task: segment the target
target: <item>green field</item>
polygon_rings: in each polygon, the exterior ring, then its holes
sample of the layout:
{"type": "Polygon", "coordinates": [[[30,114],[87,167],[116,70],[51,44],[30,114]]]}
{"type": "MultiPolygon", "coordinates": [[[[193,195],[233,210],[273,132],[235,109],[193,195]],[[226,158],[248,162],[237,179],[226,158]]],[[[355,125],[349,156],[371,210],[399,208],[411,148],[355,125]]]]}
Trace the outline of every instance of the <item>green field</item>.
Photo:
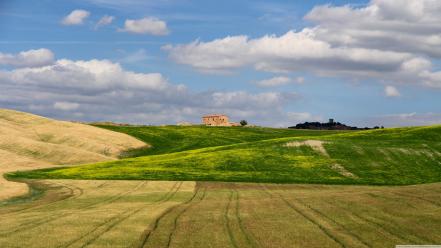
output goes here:
{"type": "Polygon", "coordinates": [[[75,167],[57,168],[11,173],[7,176],[14,178],[53,179],[104,179],[209,181],[277,183],[363,184],[378,185],[404,185],[437,182],[441,182],[441,126],[386,129],[350,132],[290,130],[286,129],[227,127],[214,127],[192,126],[188,127],[166,126],[162,127],[134,126],[101,126],[108,129],[129,134],[152,145],[152,148],[133,150],[124,155],[131,157],[115,161],[90,164],[75,167]]]}
{"type": "Polygon", "coordinates": [[[441,126],[343,132],[335,131],[313,131],[261,128],[225,128],[194,126],[188,127],[166,126],[162,127],[112,126],[100,127],[132,135],[153,146],[123,153],[121,160],[68,167],[8,173],[9,179],[26,181],[33,189],[28,197],[15,198],[0,203],[0,247],[232,247],[393,247],[398,244],[424,245],[441,244],[441,126]],[[321,184],[364,184],[360,185],[325,185],[321,184]]]}

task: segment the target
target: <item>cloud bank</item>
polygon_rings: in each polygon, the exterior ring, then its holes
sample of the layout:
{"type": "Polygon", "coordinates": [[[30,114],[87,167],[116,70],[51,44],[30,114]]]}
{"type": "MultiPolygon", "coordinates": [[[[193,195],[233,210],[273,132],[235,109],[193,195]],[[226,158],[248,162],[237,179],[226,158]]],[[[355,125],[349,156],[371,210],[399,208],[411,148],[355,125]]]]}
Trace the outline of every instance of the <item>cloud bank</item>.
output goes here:
{"type": "MultiPolygon", "coordinates": [[[[285,105],[298,100],[299,96],[295,93],[268,92],[256,93],[251,93],[244,91],[209,91],[199,92],[193,91],[180,84],[173,84],[160,73],[138,73],[124,69],[120,64],[107,60],[80,60],[58,59],[49,64],[35,67],[28,67],[14,68],[0,70],[0,85],[3,94],[0,95],[0,106],[34,112],[40,114],[65,119],[78,119],[88,121],[101,121],[106,120],[146,124],[173,124],[183,121],[190,121],[199,123],[202,115],[209,113],[227,113],[235,120],[246,119],[253,123],[264,125],[286,126],[299,121],[305,121],[311,118],[320,118],[307,113],[289,113],[284,110],[285,105]]],[[[20,64],[30,64],[32,60],[30,56],[28,61],[20,64]]]]}
{"type": "Polygon", "coordinates": [[[54,54],[48,49],[42,48],[40,49],[23,51],[16,54],[12,54],[0,53],[0,65],[3,65],[17,67],[38,67],[52,64],[54,61],[54,54]]]}
{"type": "Polygon", "coordinates": [[[373,0],[365,7],[359,8],[348,6],[337,7],[328,5],[316,7],[304,17],[308,20],[316,25],[299,31],[289,31],[282,35],[267,35],[256,38],[245,36],[230,36],[205,42],[197,40],[187,44],[163,46],[164,50],[168,51],[170,58],[177,63],[187,65],[201,72],[222,73],[245,67],[252,66],[255,70],[275,73],[288,72],[308,72],[322,76],[341,77],[356,80],[374,79],[380,81],[417,84],[441,89],[441,72],[434,70],[432,61],[438,59],[441,54],[441,15],[437,14],[441,7],[441,2],[430,0],[407,1],[373,0]]]}

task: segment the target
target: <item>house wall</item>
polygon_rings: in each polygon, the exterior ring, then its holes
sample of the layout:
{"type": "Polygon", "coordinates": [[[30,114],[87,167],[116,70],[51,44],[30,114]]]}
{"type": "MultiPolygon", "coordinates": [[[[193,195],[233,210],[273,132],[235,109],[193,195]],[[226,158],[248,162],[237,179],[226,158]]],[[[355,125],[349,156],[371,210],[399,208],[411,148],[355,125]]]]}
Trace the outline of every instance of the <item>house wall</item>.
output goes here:
{"type": "Polygon", "coordinates": [[[210,126],[228,126],[229,124],[229,120],[227,116],[223,115],[212,115],[208,116],[204,116],[202,119],[204,124],[210,126]]]}

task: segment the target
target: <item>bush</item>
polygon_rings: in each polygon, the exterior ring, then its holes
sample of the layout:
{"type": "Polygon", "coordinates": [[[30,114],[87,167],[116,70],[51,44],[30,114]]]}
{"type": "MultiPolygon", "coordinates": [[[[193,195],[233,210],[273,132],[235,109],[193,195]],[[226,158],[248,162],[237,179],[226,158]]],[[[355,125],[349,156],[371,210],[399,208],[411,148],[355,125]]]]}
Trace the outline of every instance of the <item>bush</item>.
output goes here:
{"type": "Polygon", "coordinates": [[[248,124],[246,120],[241,120],[240,122],[241,126],[246,126],[248,124]]]}

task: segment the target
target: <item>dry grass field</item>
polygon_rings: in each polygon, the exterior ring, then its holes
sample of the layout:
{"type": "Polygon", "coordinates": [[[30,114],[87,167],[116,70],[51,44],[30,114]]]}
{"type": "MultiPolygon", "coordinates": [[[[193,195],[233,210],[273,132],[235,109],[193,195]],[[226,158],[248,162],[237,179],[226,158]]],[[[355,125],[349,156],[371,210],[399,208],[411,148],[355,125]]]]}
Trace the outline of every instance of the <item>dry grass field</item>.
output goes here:
{"type": "Polygon", "coordinates": [[[11,110],[0,109],[0,201],[10,197],[24,194],[29,190],[25,184],[6,181],[2,175],[7,172],[21,170],[26,170],[39,168],[52,167],[56,165],[69,165],[112,160],[116,159],[120,153],[128,149],[141,147],[146,145],[146,144],[130,136],[82,124],[62,121],[53,120],[27,113],[19,112],[11,110]]]}
{"type": "Polygon", "coordinates": [[[392,247],[397,244],[441,244],[441,183],[433,184],[394,187],[376,186],[279,185],[271,184],[193,182],[66,180],[32,181],[37,188],[43,185],[49,189],[39,200],[7,205],[0,208],[0,247],[392,247]]]}
{"type": "Polygon", "coordinates": [[[440,147],[439,139],[441,132],[440,126],[343,133],[260,128],[154,127],[141,127],[131,126],[99,128],[75,123],[55,121],[29,114],[0,109],[0,174],[12,171],[114,160],[127,149],[139,147],[124,154],[128,159],[81,166],[9,173],[8,178],[17,182],[7,182],[0,177],[0,247],[220,247],[321,247],[393,247],[398,244],[441,244],[441,184],[439,179],[440,147]],[[28,191],[23,181],[31,186],[28,195],[5,199],[28,191]],[[336,183],[344,183],[349,185],[320,185],[311,183],[336,183]],[[285,182],[283,176],[297,178],[285,182]],[[146,142],[153,146],[145,149],[146,142]],[[108,179],[135,179],[131,180],[112,180],[108,179]],[[385,186],[399,184],[408,186],[385,186]],[[79,180],[84,178],[101,180],[79,180]],[[276,184],[281,182],[298,184],[276,184]]]}

